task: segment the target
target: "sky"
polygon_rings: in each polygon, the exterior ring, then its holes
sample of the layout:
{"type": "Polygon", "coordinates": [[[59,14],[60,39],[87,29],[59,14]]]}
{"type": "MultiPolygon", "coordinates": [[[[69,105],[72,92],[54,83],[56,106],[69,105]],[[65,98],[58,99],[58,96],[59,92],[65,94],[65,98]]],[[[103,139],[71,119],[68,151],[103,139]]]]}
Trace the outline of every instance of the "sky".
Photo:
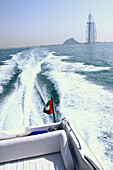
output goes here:
{"type": "Polygon", "coordinates": [[[58,44],[62,44],[66,40],[73,37],[77,41],[83,43],[86,39],[86,24],[89,12],[89,8],[90,9],[96,24],[97,34],[97,41],[105,42],[109,42],[113,41],[113,0],[0,0],[0,48],[10,48],[15,47],[34,46],[45,45],[58,44]]]}

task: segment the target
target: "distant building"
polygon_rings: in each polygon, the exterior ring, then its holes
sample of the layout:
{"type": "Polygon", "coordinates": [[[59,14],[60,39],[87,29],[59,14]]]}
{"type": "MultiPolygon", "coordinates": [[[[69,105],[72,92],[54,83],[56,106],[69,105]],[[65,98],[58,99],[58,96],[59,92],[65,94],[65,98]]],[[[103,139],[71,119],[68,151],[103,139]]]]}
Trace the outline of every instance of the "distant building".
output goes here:
{"type": "Polygon", "coordinates": [[[86,27],[86,42],[89,43],[95,43],[96,41],[97,35],[95,22],[91,13],[90,11],[89,13],[86,27]]]}

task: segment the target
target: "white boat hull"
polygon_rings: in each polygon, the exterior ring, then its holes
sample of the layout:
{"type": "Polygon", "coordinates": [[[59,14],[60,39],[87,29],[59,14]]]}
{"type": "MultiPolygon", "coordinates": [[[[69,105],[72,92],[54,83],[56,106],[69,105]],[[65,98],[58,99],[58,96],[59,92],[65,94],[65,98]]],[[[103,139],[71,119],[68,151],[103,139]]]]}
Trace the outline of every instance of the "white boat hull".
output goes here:
{"type": "Polygon", "coordinates": [[[14,166],[17,170],[19,166],[23,167],[20,169],[34,169],[34,170],[39,168],[40,170],[43,169],[47,170],[48,169],[56,169],[61,170],[65,169],[70,170],[76,169],[81,170],[91,170],[95,169],[96,170],[100,169],[101,170],[103,169],[93,154],[87,146],[82,138],[76,129],[68,122],[64,119],[62,122],[45,125],[44,126],[27,128],[24,133],[15,133],[15,134],[7,131],[3,132],[3,130],[0,134],[0,169],[6,169],[4,168],[10,166],[8,167],[14,166]]]}

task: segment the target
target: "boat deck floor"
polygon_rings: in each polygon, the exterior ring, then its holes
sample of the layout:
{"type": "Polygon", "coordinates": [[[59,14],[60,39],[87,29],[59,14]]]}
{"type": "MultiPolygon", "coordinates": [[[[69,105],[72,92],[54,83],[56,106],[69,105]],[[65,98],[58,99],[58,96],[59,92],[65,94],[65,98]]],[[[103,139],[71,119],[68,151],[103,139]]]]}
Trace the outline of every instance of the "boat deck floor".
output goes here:
{"type": "Polygon", "coordinates": [[[57,153],[55,153],[41,156],[30,158],[19,160],[9,162],[5,163],[1,163],[0,166],[0,170],[65,170],[64,164],[62,158],[61,153],[59,152],[57,153]]]}

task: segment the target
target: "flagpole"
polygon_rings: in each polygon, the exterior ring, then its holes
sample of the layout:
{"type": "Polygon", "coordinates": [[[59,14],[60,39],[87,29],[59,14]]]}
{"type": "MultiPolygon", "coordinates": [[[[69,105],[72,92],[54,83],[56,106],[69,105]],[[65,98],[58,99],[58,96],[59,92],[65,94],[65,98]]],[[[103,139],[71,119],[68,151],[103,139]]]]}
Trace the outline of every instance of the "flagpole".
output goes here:
{"type": "MultiPolygon", "coordinates": [[[[53,109],[53,113],[54,123],[56,123],[55,115],[54,110],[54,106],[53,109]]],[[[53,107],[53,101],[51,96],[52,105],[53,107]]]]}

